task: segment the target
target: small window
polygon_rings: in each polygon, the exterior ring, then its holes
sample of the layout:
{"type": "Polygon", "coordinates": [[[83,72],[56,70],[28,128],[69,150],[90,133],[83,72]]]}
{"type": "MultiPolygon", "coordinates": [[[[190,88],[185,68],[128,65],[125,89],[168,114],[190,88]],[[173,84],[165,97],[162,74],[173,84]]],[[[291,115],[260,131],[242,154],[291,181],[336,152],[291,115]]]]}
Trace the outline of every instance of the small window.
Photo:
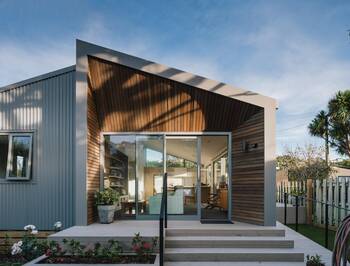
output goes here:
{"type": "Polygon", "coordinates": [[[5,179],[6,177],[7,162],[8,154],[9,140],[9,136],[7,135],[0,135],[0,179],[5,179]]]}
{"type": "Polygon", "coordinates": [[[12,133],[8,134],[4,134],[0,135],[0,178],[6,177],[6,179],[11,180],[29,180],[31,171],[32,144],[32,135],[27,133],[12,133]]]}

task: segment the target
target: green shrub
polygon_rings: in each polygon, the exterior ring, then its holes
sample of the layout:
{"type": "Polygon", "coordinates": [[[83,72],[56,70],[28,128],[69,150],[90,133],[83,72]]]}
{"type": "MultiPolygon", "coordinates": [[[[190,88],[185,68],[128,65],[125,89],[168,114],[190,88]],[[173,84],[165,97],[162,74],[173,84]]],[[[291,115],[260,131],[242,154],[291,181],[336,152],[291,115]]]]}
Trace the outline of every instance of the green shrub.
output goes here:
{"type": "Polygon", "coordinates": [[[115,190],[111,189],[112,188],[108,188],[101,191],[96,191],[95,196],[95,204],[98,205],[113,205],[118,201],[119,197],[115,190]]]}

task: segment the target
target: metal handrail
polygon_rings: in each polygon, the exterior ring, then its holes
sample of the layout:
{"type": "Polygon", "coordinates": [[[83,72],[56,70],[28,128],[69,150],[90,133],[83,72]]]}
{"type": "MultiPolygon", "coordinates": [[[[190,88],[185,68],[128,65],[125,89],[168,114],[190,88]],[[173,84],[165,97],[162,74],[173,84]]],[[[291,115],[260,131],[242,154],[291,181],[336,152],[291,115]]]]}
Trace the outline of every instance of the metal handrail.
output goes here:
{"type": "Polygon", "coordinates": [[[305,200],[310,201],[312,201],[316,203],[325,204],[329,207],[332,207],[337,208],[341,210],[349,211],[350,213],[350,209],[341,207],[331,203],[326,202],[313,199],[303,195],[295,195],[290,193],[285,192],[284,194],[294,197],[297,197],[298,196],[299,199],[302,198],[305,200]]]}
{"type": "Polygon", "coordinates": [[[332,207],[337,208],[341,210],[350,211],[350,209],[340,207],[328,202],[328,201],[325,202],[313,199],[301,194],[302,195],[296,195],[289,193],[285,192],[284,195],[284,224],[287,225],[287,201],[288,195],[294,197],[295,197],[295,229],[298,233],[298,226],[299,222],[298,217],[299,212],[298,210],[300,197],[307,201],[312,201],[312,202],[325,205],[325,244],[324,244],[326,248],[328,248],[329,236],[328,238],[329,224],[329,207],[332,207]]]}
{"type": "Polygon", "coordinates": [[[167,173],[165,173],[163,179],[163,190],[161,202],[159,218],[159,246],[160,266],[164,266],[164,249],[165,245],[164,236],[165,228],[167,228],[167,173]]]}

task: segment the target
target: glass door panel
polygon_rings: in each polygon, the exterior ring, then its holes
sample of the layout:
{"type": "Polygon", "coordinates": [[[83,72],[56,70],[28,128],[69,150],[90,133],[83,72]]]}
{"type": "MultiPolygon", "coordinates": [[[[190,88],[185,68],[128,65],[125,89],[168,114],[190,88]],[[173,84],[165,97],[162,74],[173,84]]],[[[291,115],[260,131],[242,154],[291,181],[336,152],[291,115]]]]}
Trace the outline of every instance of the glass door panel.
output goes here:
{"type": "Polygon", "coordinates": [[[136,213],[135,194],[136,189],[135,178],[135,164],[136,160],[135,151],[135,135],[104,135],[104,167],[103,184],[104,188],[113,188],[120,196],[120,203],[117,208],[117,214],[123,217],[134,217],[136,213]]]}
{"type": "Polygon", "coordinates": [[[228,145],[228,136],[211,136],[201,136],[201,205],[201,219],[206,220],[228,220],[228,211],[229,205],[228,198],[229,194],[228,187],[229,182],[228,177],[228,163],[227,159],[228,145]]]}
{"type": "Polygon", "coordinates": [[[194,136],[166,136],[166,171],[168,175],[168,200],[167,198],[168,206],[168,215],[197,215],[197,144],[198,138],[194,136]]]}
{"type": "Polygon", "coordinates": [[[142,216],[145,215],[159,215],[163,188],[162,188],[164,169],[164,162],[163,158],[164,148],[164,139],[162,135],[151,135],[145,136],[141,135],[136,137],[136,156],[137,154],[136,163],[137,187],[138,193],[137,195],[138,199],[137,201],[138,215],[142,216]]]}

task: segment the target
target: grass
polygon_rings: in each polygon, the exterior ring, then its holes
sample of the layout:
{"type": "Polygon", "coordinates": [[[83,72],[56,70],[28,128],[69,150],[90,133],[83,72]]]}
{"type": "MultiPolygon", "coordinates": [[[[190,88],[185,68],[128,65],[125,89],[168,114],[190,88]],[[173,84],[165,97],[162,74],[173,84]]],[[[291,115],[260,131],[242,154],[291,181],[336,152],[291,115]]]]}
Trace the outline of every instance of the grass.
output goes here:
{"type": "MultiPolygon", "coordinates": [[[[303,224],[299,224],[298,227],[298,232],[303,235],[317,243],[324,247],[325,245],[325,229],[311,225],[303,224]]],[[[329,229],[328,234],[328,246],[327,248],[332,251],[333,249],[334,242],[335,236],[335,232],[329,229]]],[[[293,224],[286,225],[295,231],[295,225],[293,224]]]]}

